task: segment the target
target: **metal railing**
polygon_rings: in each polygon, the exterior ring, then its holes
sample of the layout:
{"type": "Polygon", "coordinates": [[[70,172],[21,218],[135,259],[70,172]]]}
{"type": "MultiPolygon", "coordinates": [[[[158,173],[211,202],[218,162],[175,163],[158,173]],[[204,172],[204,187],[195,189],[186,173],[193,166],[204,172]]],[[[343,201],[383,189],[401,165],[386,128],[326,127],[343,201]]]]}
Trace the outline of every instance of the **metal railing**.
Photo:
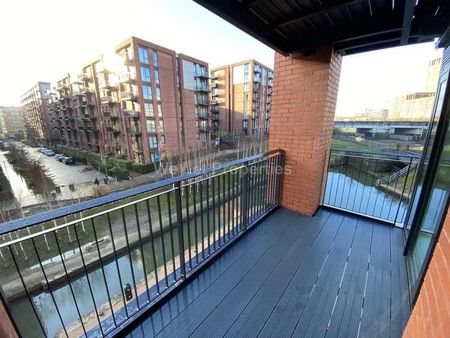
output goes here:
{"type": "Polygon", "coordinates": [[[284,152],[278,150],[261,155],[256,155],[192,173],[120,192],[3,224],[0,228],[0,287],[13,321],[22,336],[104,336],[117,333],[170,294],[216,255],[239,237],[250,227],[279,205],[284,152]]]}
{"type": "Polygon", "coordinates": [[[330,153],[327,176],[323,199],[323,205],[370,217],[397,225],[402,226],[413,190],[415,182],[417,164],[420,159],[420,155],[398,153],[376,152],[332,149],[330,153]]]}

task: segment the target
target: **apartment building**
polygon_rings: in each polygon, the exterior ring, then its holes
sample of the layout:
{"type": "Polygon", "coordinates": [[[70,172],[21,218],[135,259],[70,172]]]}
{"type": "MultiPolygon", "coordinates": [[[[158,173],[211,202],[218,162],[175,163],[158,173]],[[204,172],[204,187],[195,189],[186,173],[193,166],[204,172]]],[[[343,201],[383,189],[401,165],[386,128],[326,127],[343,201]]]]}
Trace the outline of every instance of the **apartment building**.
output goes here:
{"type": "Polygon", "coordinates": [[[162,153],[177,153],[190,147],[197,147],[210,140],[210,127],[207,113],[209,104],[208,63],[135,37],[131,37],[117,46],[111,55],[106,55],[83,66],[76,79],[71,79],[69,75],[58,82],[51,105],[53,128],[58,131],[58,141],[64,144],[115,155],[121,154],[139,163],[151,163],[160,159],[162,153]]]}
{"type": "Polygon", "coordinates": [[[20,107],[10,106],[0,106],[0,134],[3,130],[4,137],[20,139],[24,137],[25,133],[25,121],[20,107]]]}
{"type": "Polygon", "coordinates": [[[21,96],[21,110],[25,120],[25,127],[28,139],[36,143],[42,143],[46,140],[50,140],[51,136],[49,132],[51,130],[49,113],[48,109],[50,89],[50,82],[38,82],[21,96]]]}
{"type": "Polygon", "coordinates": [[[211,117],[212,129],[247,135],[264,135],[268,134],[270,123],[270,119],[272,96],[272,90],[273,70],[254,60],[246,60],[235,64],[218,67],[211,70],[211,117]]]}

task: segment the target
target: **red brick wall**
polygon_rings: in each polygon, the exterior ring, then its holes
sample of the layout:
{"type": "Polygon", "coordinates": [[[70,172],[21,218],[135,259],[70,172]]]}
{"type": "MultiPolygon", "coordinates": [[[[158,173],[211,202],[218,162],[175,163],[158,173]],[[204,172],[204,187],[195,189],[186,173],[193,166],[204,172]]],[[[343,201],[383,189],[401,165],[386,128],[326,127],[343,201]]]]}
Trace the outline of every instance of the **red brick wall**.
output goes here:
{"type": "Polygon", "coordinates": [[[332,134],[341,63],[341,56],[333,52],[332,48],[323,48],[313,55],[308,57],[300,56],[292,56],[285,57],[279,54],[275,54],[272,113],[271,118],[269,145],[270,149],[282,148],[286,151],[285,166],[292,173],[285,173],[283,180],[281,206],[309,215],[314,213],[319,205],[323,186],[332,134]]]}
{"type": "Polygon", "coordinates": [[[436,246],[417,300],[403,335],[404,338],[429,337],[448,337],[450,334],[450,214],[448,212],[436,246]]]}
{"type": "Polygon", "coordinates": [[[2,301],[0,301],[0,337],[16,338],[18,336],[13,325],[10,320],[2,301]]]}

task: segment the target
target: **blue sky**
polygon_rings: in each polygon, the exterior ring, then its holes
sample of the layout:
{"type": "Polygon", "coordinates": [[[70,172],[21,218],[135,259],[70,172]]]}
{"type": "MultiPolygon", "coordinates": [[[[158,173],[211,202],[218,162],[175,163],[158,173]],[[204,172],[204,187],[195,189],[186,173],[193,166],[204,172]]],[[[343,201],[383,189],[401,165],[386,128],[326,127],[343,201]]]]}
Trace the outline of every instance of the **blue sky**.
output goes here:
{"type": "MultiPolygon", "coordinates": [[[[104,53],[110,53],[113,46],[132,35],[136,36],[206,61],[212,66],[216,66],[252,58],[256,59],[268,66],[273,66],[274,51],[190,0],[71,0],[15,0],[1,2],[0,11],[4,14],[0,23],[2,53],[0,59],[0,105],[18,104],[20,95],[38,80],[54,81],[68,73],[77,72],[84,63],[104,53]]],[[[357,112],[362,104],[372,108],[381,107],[389,97],[413,90],[420,90],[425,76],[428,61],[434,54],[433,44],[417,46],[357,55],[344,58],[339,98],[338,111],[341,115],[357,112]]]]}

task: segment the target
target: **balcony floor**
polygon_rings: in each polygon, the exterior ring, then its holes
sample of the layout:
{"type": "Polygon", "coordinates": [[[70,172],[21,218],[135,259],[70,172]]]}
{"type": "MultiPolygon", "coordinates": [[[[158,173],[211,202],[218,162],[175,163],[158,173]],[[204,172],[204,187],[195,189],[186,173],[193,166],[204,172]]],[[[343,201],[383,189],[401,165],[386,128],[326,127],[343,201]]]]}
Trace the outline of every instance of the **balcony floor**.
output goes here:
{"type": "Polygon", "coordinates": [[[278,209],[252,229],[168,300],[155,312],[148,316],[129,333],[128,337],[217,337],[226,336],[253,337],[258,336],[337,337],[400,337],[410,311],[405,259],[402,255],[403,237],[400,229],[360,217],[323,209],[311,218],[283,209],[278,209]]]}

